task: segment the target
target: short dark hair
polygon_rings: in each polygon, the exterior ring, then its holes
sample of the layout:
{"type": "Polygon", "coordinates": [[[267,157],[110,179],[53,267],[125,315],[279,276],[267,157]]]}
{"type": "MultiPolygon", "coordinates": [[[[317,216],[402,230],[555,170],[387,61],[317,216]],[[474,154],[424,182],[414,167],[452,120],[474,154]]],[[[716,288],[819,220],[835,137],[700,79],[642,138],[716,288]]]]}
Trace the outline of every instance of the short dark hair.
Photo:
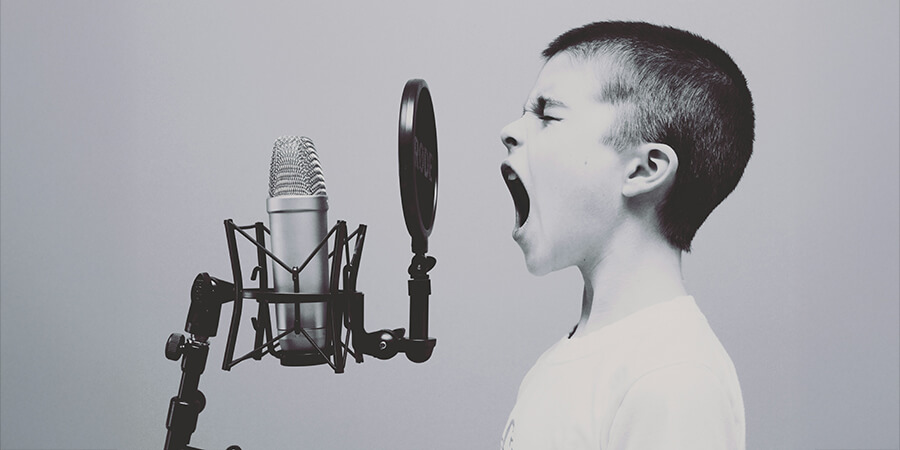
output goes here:
{"type": "Polygon", "coordinates": [[[642,143],[661,143],[671,146],[678,156],[679,164],[675,180],[668,194],[657,207],[660,230],[671,245],[690,252],[691,242],[697,230],[716,206],[735,188],[751,155],[754,136],[754,116],[752,99],[745,77],[728,54],[710,41],[689,32],[670,27],[638,22],[613,22],[592,23],[560,35],[542,53],[547,60],[563,51],[577,58],[602,60],[611,63],[611,76],[602,85],[601,98],[619,107],[619,116],[607,138],[609,143],[619,149],[642,143]]]}

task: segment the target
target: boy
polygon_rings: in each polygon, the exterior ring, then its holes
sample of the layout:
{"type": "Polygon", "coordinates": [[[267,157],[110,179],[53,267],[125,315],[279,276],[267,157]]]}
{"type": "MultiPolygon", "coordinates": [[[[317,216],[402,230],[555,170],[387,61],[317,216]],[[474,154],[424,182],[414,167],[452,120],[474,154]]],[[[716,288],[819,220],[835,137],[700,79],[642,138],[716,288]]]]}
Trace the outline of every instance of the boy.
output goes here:
{"type": "Polygon", "coordinates": [[[500,167],[515,202],[517,217],[513,237],[523,251],[529,271],[538,276],[573,265],[579,268],[584,282],[581,319],[572,332],[544,353],[524,379],[501,442],[503,450],[554,449],[744,449],[745,440],[744,409],[739,384],[732,362],[682,283],[681,255],[708,214],[734,189],[751,154],[754,131],[752,99],[743,75],[728,55],[712,43],[685,31],[643,23],[605,22],[591,24],[562,34],[542,53],[546,60],[521,117],[504,128],[501,137],[510,154],[500,167]]]}

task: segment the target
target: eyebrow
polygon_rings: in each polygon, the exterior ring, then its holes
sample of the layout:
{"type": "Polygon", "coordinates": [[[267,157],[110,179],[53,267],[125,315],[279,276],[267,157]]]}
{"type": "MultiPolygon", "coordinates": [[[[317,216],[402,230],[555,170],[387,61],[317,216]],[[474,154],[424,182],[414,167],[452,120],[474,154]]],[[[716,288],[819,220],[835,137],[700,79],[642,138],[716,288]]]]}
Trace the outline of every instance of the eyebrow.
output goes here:
{"type": "Polygon", "coordinates": [[[529,102],[527,106],[523,108],[523,115],[529,111],[539,115],[543,114],[544,110],[548,107],[567,107],[564,103],[555,99],[541,95],[535,99],[529,102]]]}

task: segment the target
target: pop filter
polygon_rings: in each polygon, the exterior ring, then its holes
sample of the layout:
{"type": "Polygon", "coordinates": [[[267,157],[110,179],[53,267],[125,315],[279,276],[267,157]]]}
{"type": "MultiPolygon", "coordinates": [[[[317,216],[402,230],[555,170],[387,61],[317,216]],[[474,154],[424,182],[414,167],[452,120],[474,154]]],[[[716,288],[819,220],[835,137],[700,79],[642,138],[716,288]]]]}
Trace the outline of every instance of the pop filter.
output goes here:
{"type": "Polygon", "coordinates": [[[399,173],[402,205],[407,228],[412,240],[412,251],[416,254],[425,254],[428,249],[428,239],[433,227],[437,201],[438,167],[437,138],[433,104],[430,92],[426,82],[421,79],[411,79],[406,83],[402,96],[399,123],[399,173]]]}

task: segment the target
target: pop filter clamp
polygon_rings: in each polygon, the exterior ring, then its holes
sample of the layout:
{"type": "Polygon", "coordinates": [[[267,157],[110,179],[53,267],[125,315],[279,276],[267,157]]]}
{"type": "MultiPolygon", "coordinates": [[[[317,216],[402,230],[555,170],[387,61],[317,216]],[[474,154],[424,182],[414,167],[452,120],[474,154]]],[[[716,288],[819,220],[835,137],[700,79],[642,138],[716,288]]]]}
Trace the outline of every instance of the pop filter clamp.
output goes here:
{"type": "MultiPolygon", "coordinates": [[[[436,259],[426,254],[435,216],[437,195],[437,142],[433,103],[425,80],[415,79],[407,81],[401,101],[398,151],[399,159],[401,197],[406,225],[411,237],[413,256],[409,267],[410,335],[407,339],[403,328],[367,333],[364,328],[364,295],[355,289],[367,225],[361,225],[350,235],[344,221],[339,221],[299,267],[289,266],[265,246],[266,238],[270,233],[262,222],[239,227],[230,219],[224,221],[234,284],[203,273],[197,275],[191,287],[191,301],[185,327],[190,339],[179,333],[170,334],[165,351],[167,359],[181,362],[182,374],[178,395],[171,399],[167,416],[165,450],[199,450],[188,445],[196,427],[199,413],[205,408],[206,398],[198,388],[200,376],[204,371],[209,350],[209,338],[216,335],[223,304],[234,301],[222,369],[228,371],[237,364],[248,359],[261,360],[267,353],[280,360],[283,352],[277,348],[279,339],[293,332],[302,335],[310,342],[317,353],[307,365],[327,364],[337,373],[343,373],[348,353],[360,364],[365,354],[381,359],[389,359],[403,352],[410,361],[421,363],[431,358],[437,339],[428,337],[428,306],[431,289],[428,273],[436,264],[436,259]],[[329,240],[333,240],[328,294],[305,294],[299,292],[299,274],[322,247],[328,247],[329,240]],[[331,329],[324,348],[320,347],[300,324],[300,303],[326,303],[326,319],[331,329]],[[259,315],[250,319],[255,332],[254,349],[242,356],[233,358],[244,299],[257,300],[259,315]],[[244,288],[237,238],[240,234],[256,248],[257,262],[249,279],[258,282],[258,288],[244,288]],[[271,304],[294,304],[294,328],[277,335],[273,331],[270,310],[271,304]],[[277,292],[269,286],[270,270],[286,270],[292,274],[294,293],[277,292]],[[355,237],[354,248],[351,256],[350,243],[355,237]]],[[[227,450],[241,450],[236,445],[227,450]]]]}

